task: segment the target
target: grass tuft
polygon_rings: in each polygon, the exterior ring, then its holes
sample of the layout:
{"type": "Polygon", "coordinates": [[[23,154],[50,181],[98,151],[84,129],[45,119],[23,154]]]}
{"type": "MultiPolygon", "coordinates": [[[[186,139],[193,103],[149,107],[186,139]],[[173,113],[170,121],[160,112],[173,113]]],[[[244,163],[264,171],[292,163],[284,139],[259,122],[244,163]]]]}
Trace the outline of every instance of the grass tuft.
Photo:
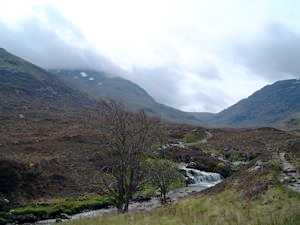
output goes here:
{"type": "Polygon", "coordinates": [[[33,204],[18,208],[11,210],[10,213],[15,216],[26,215],[33,215],[40,219],[53,218],[63,213],[71,215],[81,212],[84,210],[93,210],[98,209],[105,208],[111,205],[113,201],[109,197],[103,196],[91,196],[87,197],[83,197],[78,199],[73,198],[67,199],[58,199],[51,203],[41,203],[33,204]]]}
{"type": "Polygon", "coordinates": [[[176,204],[171,205],[154,210],[148,213],[143,212],[120,215],[109,215],[101,217],[71,221],[63,224],[68,225],[154,225],[176,225],[180,224],[185,225],[235,225],[239,224],[244,225],[295,225],[300,224],[299,216],[300,212],[299,194],[294,192],[288,191],[281,187],[277,187],[269,190],[258,198],[252,201],[243,200],[238,193],[228,190],[226,190],[213,196],[207,195],[195,198],[186,199],[176,204]]]}

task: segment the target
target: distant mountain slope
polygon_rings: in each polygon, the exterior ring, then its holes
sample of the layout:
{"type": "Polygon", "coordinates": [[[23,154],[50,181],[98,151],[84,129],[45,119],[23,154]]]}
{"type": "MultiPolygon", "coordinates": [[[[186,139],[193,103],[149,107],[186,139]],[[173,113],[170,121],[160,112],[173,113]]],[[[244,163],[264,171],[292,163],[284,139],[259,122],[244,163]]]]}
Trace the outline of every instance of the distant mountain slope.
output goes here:
{"type": "Polygon", "coordinates": [[[240,101],[234,105],[219,113],[210,121],[210,124],[221,126],[246,127],[265,126],[275,126],[280,127],[287,118],[291,117],[300,111],[300,80],[293,79],[289,80],[284,80],[276,82],[271,85],[267,85],[247,98],[240,101]]]}
{"type": "Polygon", "coordinates": [[[280,122],[279,127],[287,130],[296,130],[300,131],[300,112],[293,114],[289,116],[285,119],[280,122]]]}
{"type": "Polygon", "coordinates": [[[219,127],[256,127],[269,126],[287,129],[300,129],[300,80],[295,79],[279,81],[271,85],[269,85],[254,93],[254,94],[217,114],[207,113],[190,113],[181,111],[156,102],[146,91],[134,83],[119,77],[114,77],[104,72],[88,70],[56,70],[46,71],[0,48],[0,116],[3,117],[20,115],[24,113],[41,111],[46,112],[77,112],[87,107],[95,107],[95,100],[107,98],[123,102],[131,111],[144,110],[151,116],[155,116],[173,122],[219,127]]]}
{"type": "Polygon", "coordinates": [[[214,118],[216,114],[215,113],[205,112],[190,112],[190,114],[197,118],[200,122],[201,121],[203,124],[210,123],[208,122],[214,118]]]}
{"type": "Polygon", "coordinates": [[[36,110],[42,110],[47,111],[54,110],[59,111],[64,109],[75,110],[93,104],[93,100],[70,88],[62,82],[55,76],[51,75],[46,71],[12,54],[1,48],[0,49],[0,115],[10,116],[11,115],[36,110]]]}
{"type": "Polygon", "coordinates": [[[68,70],[48,70],[52,73],[56,75],[69,86],[86,94],[96,99],[107,98],[122,102],[132,111],[143,110],[151,116],[159,117],[169,121],[182,123],[199,124],[200,120],[193,115],[156,102],[147,92],[136,84],[123,78],[113,76],[104,72],[89,70],[68,70]]]}

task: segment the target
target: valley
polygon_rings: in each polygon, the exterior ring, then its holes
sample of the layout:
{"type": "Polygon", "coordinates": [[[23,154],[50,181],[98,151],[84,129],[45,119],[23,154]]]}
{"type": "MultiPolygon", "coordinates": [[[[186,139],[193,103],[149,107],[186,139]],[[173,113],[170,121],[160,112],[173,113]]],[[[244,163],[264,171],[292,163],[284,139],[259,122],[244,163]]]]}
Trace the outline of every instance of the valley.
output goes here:
{"type": "Polygon", "coordinates": [[[299,224],[300,200],[299,188],[300,150],[300,134],[297,128],[297,117],[299,110],[299,84],[294,80],[279,81],[262,89],[247,99],[217,114],[197,113],[184,112],[158,103],[145,91],[137,85],[125,79],[109,75],[99,71],[85,70],[45,70],[9,53],[5,49],[0,50],[0,101],[0,224],[49,224],[58,223],[76,225],[87,224],[134,225],[139,224],[160,225],[175,224],[251,224],[294,225],[299,224]],[[273,107],[265,107],[267,101],[273,107]]]}
{"type": "MultiPolygon", "coordinates": [[[[11,121],[13,125],[1,130],[1,137],[6,137],[5,142],[1,143],[0,153],[2,162],[8,161],[11,165],[16,164],[27,169],[29,174],[37,174],[30,178],[25,174],[20,183],[13,194],[24,207],[17,210],[21,215],[17,216],[25,221],[52,217],[43,205],[47,204],[49,208],[58,199],[78,198],[77,202],[86,205],[79,209],[74,208],[74,212],[111,206],[110,201],[95,200],[94,194],[101,196],[99,169],[101,165],[101,158],[99,154],[101,135],[94,125],[95,121],[81,123],[80,121],[67,119],[55,122],[46,120],[32,121],[25,121],[19,118],[19,122],[11,121]],[[31,124],[30,129],[23,124],[31,124]],[[80,200],[80,198],[87,199],[87,202],[80,200]],[[34,208],[29,210],[28,205],[34,208]],[[7,136],[7,130],[11,135],[7,136]]],[[[200,189],[192,184],[189,189],[183,188],[169,194],[172,201],[186,196],[184,202],[191,201],[189,195],[196,196],[201,199],[211,198],[211,195],[221,195],[236,190],[240,193],[242,201],[262,198],[267,193],[284,189],[284,184],[292,185],[291,180],[280,180],[279,172],[281,171],[278,158],[271,156],[279,153],[286,154],[286,158],[299,159],[299,147],[297,143],[300,134],[278,130],[271,128],[249,129],[208,129],[186,125],[175,125],[171,124],[167,126],[169,131],[166,157],[177,163],[185,163],[188,168],[221,174],[226,179],[221,183],[199,195],[200,189]]],[[[150,202],[147,198],[153,194],[145,192],[138,199],[146,199],[139,203],[132,203],[131,207],[133,211],[139,210],[148,211],[159,204],[159,200],[153,196],[150,202]]],[[[68,201],[61,200],[55,208],[66,207],[71,207],[66,205],[68,201]]],[[[293,196],[291,207],[297,207],[298,201],[293,196]]],[[[102,209],[95,214],[86,214],[97,216],[102,215],[102,209]]],[[[60,213],[51,214],[60,219],[60,213]]],[[[80,223],[77,216],[73,223],[80,223]]],[[[128,218],[140,215],[133,213],[128,218]]],[[[104,209],[105,214],[112,211],[104,209]]],[[[103,216],[104,221],[110,217],[103,216]]],[[[169,210],[169,206],[165,209],[158,210],[169,210]]],[[[150,215],[156,212],[151,210],[150,215]]]]}

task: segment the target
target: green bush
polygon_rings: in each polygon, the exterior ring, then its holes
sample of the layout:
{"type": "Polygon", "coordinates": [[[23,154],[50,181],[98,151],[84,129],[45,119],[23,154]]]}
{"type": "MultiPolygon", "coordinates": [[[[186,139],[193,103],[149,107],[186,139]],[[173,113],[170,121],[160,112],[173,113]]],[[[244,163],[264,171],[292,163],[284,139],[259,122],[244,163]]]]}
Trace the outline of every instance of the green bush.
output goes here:
{"type": "Polygon", "coordinates": [[[0,212],[0,225],[3,225],[8,223],[9,222],[9,218],[8,214],[4,212],[0,212]]]}
{"type": "Polygon", "coordinates": [[[184,136],[184,141],[187,143],[193,143],[199,141],[200,139],[196,134],[192,133],[189,133],[184,136]]]}
{"type": "Polygon", "coordinates": [[[70,215],[82,212],[84,210],[94,210],[108,207],[108,206],[112,205],[112,199],[106,196],[91,196],[87,197],[76,199],[75,198],[59,200],[53,203],[45,203],[33,204],[18,208],[14,209],[10,211],[13,215],[27,215],[31,214],[39,218],[53,218],[63,213],[70,215]]]}
{"type": "Polygon", "coordinates": [[[21,181],[21,176],[20,171],[22,171],[22,168],[16,163],[12,161],[2,160],[0,162],[0,194],[7,195],[11,195],[12,193],[13,192],[17,190],[20,185],[21,181]]]}

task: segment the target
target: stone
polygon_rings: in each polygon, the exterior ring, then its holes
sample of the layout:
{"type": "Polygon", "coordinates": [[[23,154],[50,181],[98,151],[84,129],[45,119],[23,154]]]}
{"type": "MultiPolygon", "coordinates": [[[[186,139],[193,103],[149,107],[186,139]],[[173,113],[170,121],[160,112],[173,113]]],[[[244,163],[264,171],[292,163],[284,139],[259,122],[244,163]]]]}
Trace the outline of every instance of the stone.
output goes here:
{"type": "Polygon", "coordinates": [[[295,173],[296,171],[296,169],[291,167],[287,167],[289,168],[285,168],[283,171],[283,172],[288,173],[295,173]]]}
{"type": "Polygon", "coordinates": [[[64,221],[60,218],[58,218],[54,221],[57,223],[60,223],[64,221]]]}
{"type": "Polygon", "coordinates": [[[61,213],[59,217],[61,218],[59,219],[67,219],[68,220],[72,218],[68,215],[64,213],[61,213]]]}
{"type": "Polygon", "coordinates": [[[282,183],[290,183],[291,179],[291,177],[285,176],[281,178],[280,181],[282,183]]]}

